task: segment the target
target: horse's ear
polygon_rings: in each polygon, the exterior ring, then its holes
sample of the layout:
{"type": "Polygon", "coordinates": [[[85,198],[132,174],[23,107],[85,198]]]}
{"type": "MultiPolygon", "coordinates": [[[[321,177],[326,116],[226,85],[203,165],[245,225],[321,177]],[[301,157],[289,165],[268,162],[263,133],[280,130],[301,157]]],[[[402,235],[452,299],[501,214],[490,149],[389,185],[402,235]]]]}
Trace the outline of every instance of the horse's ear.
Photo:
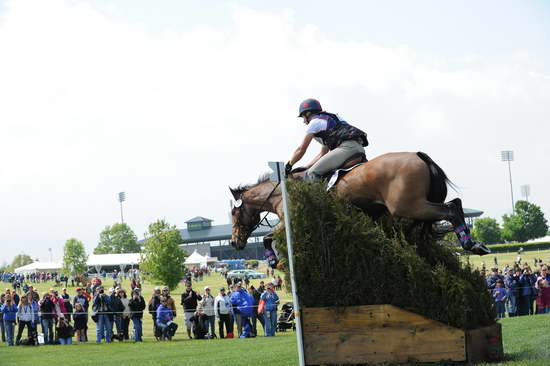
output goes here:
{"type": "Polygon", "coordinates": [[[233,189],[230,186],[229,189],[232,194],[234,199],[237,200],[240,198],[238,193],[233,189]]]}

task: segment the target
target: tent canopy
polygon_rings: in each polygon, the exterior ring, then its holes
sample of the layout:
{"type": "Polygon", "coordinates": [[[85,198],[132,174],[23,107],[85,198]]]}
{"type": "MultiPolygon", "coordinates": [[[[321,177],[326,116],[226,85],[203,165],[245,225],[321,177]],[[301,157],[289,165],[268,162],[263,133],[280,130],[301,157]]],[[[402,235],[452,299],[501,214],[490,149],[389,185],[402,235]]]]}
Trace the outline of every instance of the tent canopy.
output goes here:
{"type": "Polygon", "coordinates": [[[200,254],[195,250],[186,260],[184,264],[187,265],[203,265],[205,266],[207,262],[207,257],[200,254]]]}
{"type": "Polygon", "coordinates": [[[62,263],[54,262],[34,262],[15,269],[15,273],[19,273],[24,274],[39,272],[55,272],[59,271],[63,267],[62,263]]]}
{"type": "Polygon", "coordinates": [[[96,267],[97,266],[108,266],[131,265],[135,265],[139,264],[140,260],[140,253],[124,253],[122,254],[93,254],[89,256],[87,263],[88,266],[96,267]]]}

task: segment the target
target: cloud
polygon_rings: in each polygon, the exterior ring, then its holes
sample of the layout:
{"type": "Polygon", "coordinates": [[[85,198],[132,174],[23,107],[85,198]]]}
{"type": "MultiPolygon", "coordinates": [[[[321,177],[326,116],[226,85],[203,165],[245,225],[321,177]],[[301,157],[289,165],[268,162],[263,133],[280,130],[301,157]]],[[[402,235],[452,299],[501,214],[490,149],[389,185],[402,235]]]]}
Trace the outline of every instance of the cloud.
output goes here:
{"type": "MultiPolygon", "coordinates": [[[[477,182],[457,167],[461,160],[475,161],[476,149],[483,155],[489,147],[498,152],[500,145],[486,140],[494,139],[494,118],[506,118],[530,108],[534,111],[527,126],[544,121],[544,111],[530,107],[550,102],[550,74],[546,66],[527,54],[512,55],[508,58],[489,59],[470,54],[454,59],[419,53],[407,47],[385,47],[365,40],[350,42],[331,38],[330,29],[317,23],[299,24],[291,10],[264,12],[246,8],[234,8],[229,25],[203,24],[186,31],[147,32],[142,26],[111,18],[84,2],[56,0],[32,1],[8,1],[0,20],[0,120],[0,154],[11,157],[3,162],[0,187],[9,216],[0,226],[4,241],[12,243],[11,256],[21,247],[18,243],[43,243],[60,248],[65,239],[74,235],[93,247],[102,227],[117,220],[118,210],[113,197],[120,190],[129,190],[128,217],[139,236],[155,218],[164,217],[181,227],[185,219],[200,214],[224,223],[227,217],[227,185],[252,179],[266,168],[266,160],[286,160],[303,133],[303,127],[294,117],[300,99],[317,96],[329,110],[340,111],[367,130],[373,144],[368,154],[378,154],[390,150],[419,149],[433,151],[466,186],[487,186],[488,182],[477,182]],[[465,135],[482,144],[465,149],[465,135]]],[[[505,207],[480,196],[469,192],[473,206],[486,204],[495,213],[505,207]]],[[[504,144],[513,141],[514,133],[499,138],[504,144]]],[[[541,140],[530,142],[535,147],[541,140]]]]}

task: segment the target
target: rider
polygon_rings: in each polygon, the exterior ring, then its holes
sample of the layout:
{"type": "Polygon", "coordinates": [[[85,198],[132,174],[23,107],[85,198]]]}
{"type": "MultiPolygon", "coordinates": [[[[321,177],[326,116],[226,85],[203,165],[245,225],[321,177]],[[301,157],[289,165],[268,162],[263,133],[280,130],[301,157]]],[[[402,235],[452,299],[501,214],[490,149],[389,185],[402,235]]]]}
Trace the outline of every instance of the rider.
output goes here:
{"type": "Polygon", "coordinates": [[[302,158],[306,152],[312,139],[314,139],[322,145],[320,153],[306,166],[307,170],[305,177],[308,180],[315,180],[320,178],[329,172],[338,168],[348,159],[354,155],[361,153],[365,153],[364,147],[368,146],[368,142],[366,133],[351,125],[346,122],[337,115],[323,111],[319,101],[315,99],[306,99],[299,106],[299,117],[302,117],[304,122],[308,127],[306,134],[301,144],[295,151],[291,158],[285,165],[285,170],[288,175],[292,171],[292,166],[302,158]]]}

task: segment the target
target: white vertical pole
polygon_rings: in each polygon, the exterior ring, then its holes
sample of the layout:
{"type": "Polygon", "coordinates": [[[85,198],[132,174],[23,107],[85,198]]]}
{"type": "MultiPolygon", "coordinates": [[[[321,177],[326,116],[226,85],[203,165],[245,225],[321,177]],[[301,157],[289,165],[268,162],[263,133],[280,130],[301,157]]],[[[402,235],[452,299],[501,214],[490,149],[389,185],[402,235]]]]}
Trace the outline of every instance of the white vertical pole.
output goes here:
{"type": "Polygon", "coordinates": [[[297,341],[299,361],[299,366],[305,366],[305,362],[303,342],[302,333],[301,316],[294,273],[293,254],[292,232],[290,223],[290,219],[288,209],[288,199],[286,185],[286,179],[284,175],[284,165],[282,162],[278,162],[276,167],[277,169],[276,173],[281,183],[281,187],[283,203],[284,217],[286,236],[288,254],[293,303],[296,323],[297,341]]]}

